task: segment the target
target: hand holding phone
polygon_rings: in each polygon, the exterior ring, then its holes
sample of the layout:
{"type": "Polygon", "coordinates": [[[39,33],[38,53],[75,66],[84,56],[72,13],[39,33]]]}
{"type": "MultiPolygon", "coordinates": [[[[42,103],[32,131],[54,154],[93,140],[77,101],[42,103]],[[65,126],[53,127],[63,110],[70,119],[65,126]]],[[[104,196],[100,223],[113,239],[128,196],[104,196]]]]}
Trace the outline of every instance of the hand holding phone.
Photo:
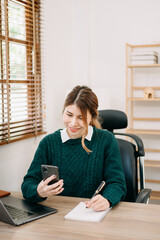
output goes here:
{"type": "Polygon", "coordinates": [[[48,183],[48,185],[50,185],[59,181],[59,175],[58,168],[57,166],[47,165],[41,165],[42,177],[44,182],[48,177],[55,175],[56,176],[53,180],[48,183]]]}
{"type": "Polygon", "coordinates": [[[43,180],[38,184],[37,188],[37,192],[39,196],[39,197],[43,198],[51,196],[60,194],[64,189],[63,186],[63,179],[59,180],[59,178],[58,167],[49,165],[41,165],[42,176],[43,180]],[[52,176],[55,175],[55,177],[52,176]]]}

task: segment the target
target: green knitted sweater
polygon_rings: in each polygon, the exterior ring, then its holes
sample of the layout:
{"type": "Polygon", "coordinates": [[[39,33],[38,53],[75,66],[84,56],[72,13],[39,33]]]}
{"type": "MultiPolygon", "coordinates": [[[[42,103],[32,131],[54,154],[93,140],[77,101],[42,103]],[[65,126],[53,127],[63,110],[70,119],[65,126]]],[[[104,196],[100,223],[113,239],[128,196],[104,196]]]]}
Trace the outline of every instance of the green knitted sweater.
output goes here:
{"type": "Polygon", "coordinates": [[[62,143],[60,130],[46,136],[40,143],[35,154],[34,158],[28,171],[24,178],[21,188],[24,197],[30,201],[37,202],[45,200],[47,198],[40,198],[37,193],[37,186],[42,179],[41,168],[41,164],[45,164],[58,166],[60,179],[64,179],[64,191],[59,195],[90,198],[103,179],[107,182],[101,194],[110,201],[112,206],[116,205],[119,201],[123,199],[126,193],[126,187],[124,175],[122,168],[120,154],[117,141],[113,134],[107,131],[93,127],[93,133],[91,141],[85,140],[85,144],[92,152],[88,154],[82,147],[81,142],[81,138],[77,139],[70,139],[64,143],[62,143]]]}

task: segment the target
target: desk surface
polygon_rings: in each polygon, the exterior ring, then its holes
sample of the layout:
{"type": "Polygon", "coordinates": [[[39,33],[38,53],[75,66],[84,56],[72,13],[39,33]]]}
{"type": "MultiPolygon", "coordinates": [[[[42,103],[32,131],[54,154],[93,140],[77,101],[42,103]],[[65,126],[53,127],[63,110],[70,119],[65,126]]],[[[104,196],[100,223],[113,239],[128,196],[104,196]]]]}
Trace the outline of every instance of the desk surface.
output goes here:
{"type": "MultiPolygon", "coordinates": [[[[160,205],[148,205],[144,204],[132,203],[121,202],[109,212],[107,216],[99,223],[91,223],[67,220],[63,219],[65,215],[82,200],[84,201],[84,199],[68,197],[55,196],[47,199],[43,204],[48,206],[53,207],[58,209],[58,213],[54,214],[23,225],[17,227],[0,222],[0,240],[23,240],[43,240],[57,239],[60,240],[93,240],[97,239],[128,240],[132,239],[135,240],[143,240],[141,239],[150,240],[160,240],[160,205]]],[[[21,197],[21,194],[14,193],[13,196],[21,197]]]]}

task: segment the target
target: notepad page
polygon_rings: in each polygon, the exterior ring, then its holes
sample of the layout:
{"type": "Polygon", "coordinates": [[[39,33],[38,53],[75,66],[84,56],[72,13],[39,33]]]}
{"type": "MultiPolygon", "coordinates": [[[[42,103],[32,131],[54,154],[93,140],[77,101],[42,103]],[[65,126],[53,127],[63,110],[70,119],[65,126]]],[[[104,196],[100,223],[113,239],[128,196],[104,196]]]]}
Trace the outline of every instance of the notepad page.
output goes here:
{"type": "Polygon", "coordinates": [[[104,217],[110,210],[111,208],[106,209],[108,210],[96,212],[92,209],[88,208],[86,208],[86,204],[84,202],[80,202],[77,206],[70,211],[64,218],[66,219],[73,220],[81,221],[94,222],[100,222],[104,217]]]}

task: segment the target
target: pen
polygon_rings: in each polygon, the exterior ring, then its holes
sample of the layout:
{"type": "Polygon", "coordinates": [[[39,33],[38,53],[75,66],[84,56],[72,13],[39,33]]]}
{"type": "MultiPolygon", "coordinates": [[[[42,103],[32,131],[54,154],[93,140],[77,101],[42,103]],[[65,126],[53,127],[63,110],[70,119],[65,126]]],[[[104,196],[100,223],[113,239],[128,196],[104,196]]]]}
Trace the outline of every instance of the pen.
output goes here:
{"type": "Polygon", "coordinates": [[[102,181],[98,188],[96,190],[92,197],[92,198],[98,194],[102,189],[105,185],[105,181],[102,181]]]}
{"type": "MultiPolygon", "coordinates": [[[[91,199],[99,193],[105,185],[105,181],[102,181],[98,188],[97,188],[95,192],[91,198],[91,199]]],[[[86,208],[88,208],[87,206],[86,208]]]]}

